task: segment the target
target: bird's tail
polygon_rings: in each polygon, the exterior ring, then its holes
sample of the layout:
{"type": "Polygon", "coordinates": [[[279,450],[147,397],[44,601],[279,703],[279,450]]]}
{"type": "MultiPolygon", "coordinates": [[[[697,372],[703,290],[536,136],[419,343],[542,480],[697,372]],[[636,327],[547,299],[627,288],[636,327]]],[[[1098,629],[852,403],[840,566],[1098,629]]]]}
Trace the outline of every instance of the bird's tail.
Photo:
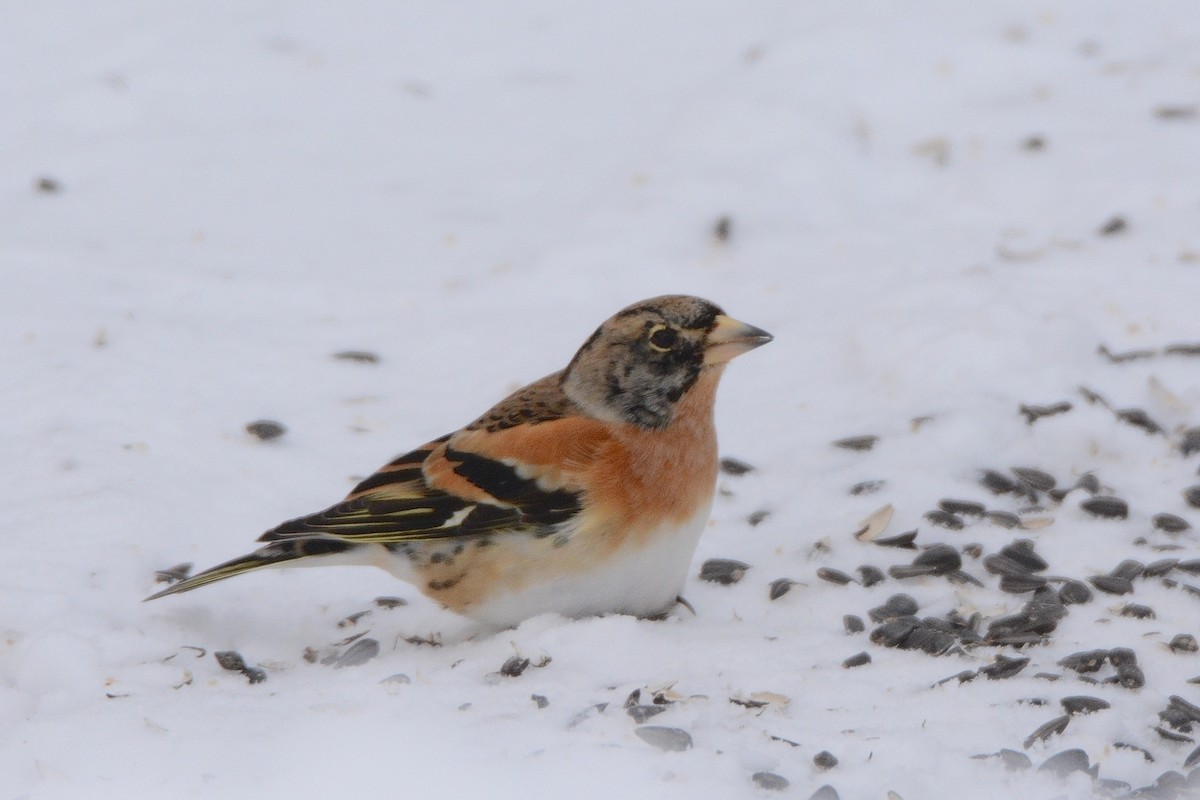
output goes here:
{"type": "Polygon", "coordinates": [[[334,539],[315,537],[304,537],[275,541],[247,555],[225,562],[172,585],[146,598],[147,601],[174,594],[185,592],[244,573],[264,568],[282,565],[300,559],[316,556],[324,556],[345,553],[353,549],[358,545],[334,539]]]}

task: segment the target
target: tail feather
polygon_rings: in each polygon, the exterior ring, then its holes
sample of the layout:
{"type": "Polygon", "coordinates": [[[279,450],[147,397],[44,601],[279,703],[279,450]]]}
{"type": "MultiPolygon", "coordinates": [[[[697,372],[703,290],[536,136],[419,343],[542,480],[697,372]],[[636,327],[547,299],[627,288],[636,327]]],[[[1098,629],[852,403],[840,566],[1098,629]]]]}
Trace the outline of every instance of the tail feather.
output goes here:
{"type": "Polygon", "coordinates": [[[313,537],[277,541],[246,555],[225,562],[172,585],[146,598],[147,601],[188,591],[247,572],[280,565],[303,558],[343,553],[355,548],[355,544],[319,537],[313,537]]]}

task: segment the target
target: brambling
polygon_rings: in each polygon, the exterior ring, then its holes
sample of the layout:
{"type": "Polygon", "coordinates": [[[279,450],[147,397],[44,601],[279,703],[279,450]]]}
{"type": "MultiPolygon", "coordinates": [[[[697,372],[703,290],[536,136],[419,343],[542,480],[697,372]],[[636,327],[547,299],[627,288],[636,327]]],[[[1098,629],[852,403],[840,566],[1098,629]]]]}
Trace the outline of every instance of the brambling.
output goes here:
{"type": "Polygon", "coordinates": [[[617,313],[591,334],[566,367],[515,392],[465,427],[400,456],[357,485],[345,500],[325,510],[282,523],[261,536],[262,548],[175,584],[147,599],[183,592],[256,569],[297,563],[374,565],[383,568],[455,612],[502,628],[546,611],[576,617],[613,612],[646,617],[667,613],[678,600],[697,541],[708,519],[716,483],[717,449],[713,415],[716,387],[728,360],[772,340],[771,334],[725,315],[716,305],[696,297],[673,295],[644,300],[617,313]]]}

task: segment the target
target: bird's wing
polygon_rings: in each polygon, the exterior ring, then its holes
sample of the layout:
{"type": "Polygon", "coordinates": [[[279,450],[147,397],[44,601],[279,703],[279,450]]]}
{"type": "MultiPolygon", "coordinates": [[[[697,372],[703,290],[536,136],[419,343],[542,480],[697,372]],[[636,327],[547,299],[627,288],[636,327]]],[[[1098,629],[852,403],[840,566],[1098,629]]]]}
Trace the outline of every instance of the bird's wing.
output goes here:
{"type": "Polygon", "coordinates": [[[490,458],[469,440],[459,445],[460,436],[442,437],[398,458],[358,484],[345,500],[317,513],[287,521],[260,536],[262,542],[315,537],[358,543],[400,543],[482,535],[503,530],[547,536],[577,514],[581,506],[581,489],[570,486],[546,487],[544,482],[522,475],[523,470],[508,459],[490,458]]]}

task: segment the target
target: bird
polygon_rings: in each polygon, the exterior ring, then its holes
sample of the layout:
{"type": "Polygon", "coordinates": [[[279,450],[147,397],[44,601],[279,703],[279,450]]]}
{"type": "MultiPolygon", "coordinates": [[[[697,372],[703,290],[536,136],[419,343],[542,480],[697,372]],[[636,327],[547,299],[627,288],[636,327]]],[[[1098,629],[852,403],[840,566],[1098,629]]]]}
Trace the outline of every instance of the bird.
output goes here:
{"type": "Polygon", "coordinates": [[[712,302],[689,295],[664,295],[629,305],[599,326],[564,368],[515,391],[468,425],[399,456],[357,484],[345,499],[322,511],[288,520],[260,535],[260,548],[168,586],[145,600],[177,594],[254,570],[285,565],[369,565],[383,568],[452,612],[501,629],[546,612],[573,618],[610,614],[660,618],[679,602],[691,560],[710,513],[719,468],[713,408],[719,380],[729,360],[773,340],[766,331],[733,318],[712,302]]]}

